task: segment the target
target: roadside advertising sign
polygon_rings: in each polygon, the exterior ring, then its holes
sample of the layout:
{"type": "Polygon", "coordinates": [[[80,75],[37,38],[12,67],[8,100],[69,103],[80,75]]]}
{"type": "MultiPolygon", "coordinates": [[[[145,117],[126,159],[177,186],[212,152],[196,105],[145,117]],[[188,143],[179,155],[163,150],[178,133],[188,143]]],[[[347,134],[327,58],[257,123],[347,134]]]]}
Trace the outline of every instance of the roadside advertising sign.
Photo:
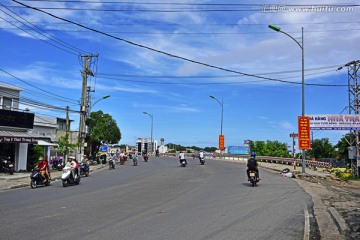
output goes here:
{"type": "Polygon", "coordinates": [[[348,115],[335,114],[329,115],[320,114],[316,115],[307,115],[310,119],[310,126],[311,130],[360,130],[360,115],[352,115],[348,114],[348,115]]]}
{"type": "Polygon", "coordinates": [[[223,146],[225,145],[224,142],[224,135],[219,135],[219,149],[222,150],[226,147],[223,146]]]}
{"type": "Polygon", "coordinates": [[[231,154],[247,155],[249,154],[249,150],[250,150],[248,146],[228,146],[228,153],[231,154]]]}
{"type": "Polygon", "coordinates": [[[298,138],[298,134],[297,133],[293,133],[289,135],[291,136],[289,137],[294,138],[298,138]]]}
{"type": "Polygon", "coordinates": [[[99,149],[99,152],[106,153],[108,152],[108,146],[106,145],[101,145],[99,149]]]}
{"type": "Polygon", "coordinates": [[[310,117],[306,116],[299,116],[298,119],[298,131],[299,145],[299,149],[302,150],[307,150],[311,149],[310,140],[310,117]]]}

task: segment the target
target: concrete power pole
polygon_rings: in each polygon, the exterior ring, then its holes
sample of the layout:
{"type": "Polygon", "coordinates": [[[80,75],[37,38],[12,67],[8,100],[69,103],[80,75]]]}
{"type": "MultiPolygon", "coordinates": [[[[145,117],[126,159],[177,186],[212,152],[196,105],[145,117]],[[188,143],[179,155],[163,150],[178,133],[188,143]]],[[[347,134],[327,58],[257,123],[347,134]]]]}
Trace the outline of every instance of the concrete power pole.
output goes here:
{"type": "Polygon", "coordinates": [[[88,76],[94,76],[94,75],[89,68],[89,60],[94,56],[82,56],[84,59],[84,63],[82,75],[83,78],[82,87],[81,103],[80,110],[80,118],[79,129],[78,140],[79,144],[77,158],[79,162],[83,159],[84,151],[84,145],[86,134],[86,125],[85,123],[87,115],[88,110],[88,106],[87,99],[88,101],[87,92],[88,89],[87,84],[87,80],[88,76]]]}
{"type": "MultiPolygon", "coordinates": [[[[358,81],[358,74],[357,74],[360,67],[360,60],[356,60],[358,61],[353,61],[348,63],[343,66],[338,68],[338,70],[340,70],[344,67],[348,67],[348,83],[349,105],[349,114],[352,114],[359,115],[360,108],[359,103],[360,105],[359,97],[360,91],[360,87],[358,81]]],[[[356,145],[355,147],[356,149],[355,159],[351,159],[351,163],[353,175],[355,177],[359,177],[360,175],[360,133],[359,129],[355,130],[352,130],[353,134],[354,132],[356,145]]]]}

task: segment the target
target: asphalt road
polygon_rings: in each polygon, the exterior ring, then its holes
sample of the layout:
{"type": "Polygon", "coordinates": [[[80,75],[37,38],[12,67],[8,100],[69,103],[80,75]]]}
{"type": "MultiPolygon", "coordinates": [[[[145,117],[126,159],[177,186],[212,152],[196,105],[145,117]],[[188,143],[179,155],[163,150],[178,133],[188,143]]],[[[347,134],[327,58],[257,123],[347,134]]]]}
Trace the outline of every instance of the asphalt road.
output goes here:
{"type": "Polygon", "coordinates": [[[28,187],[10,191],[0,192],[0,215],[2,220],[0,226],[1,239],[105,239],[178,240],[186,239],[197,240],[220,239],[304,239],[304,227],[306,234],[308,229],[307,209],[311,210],[312,203],[309,195],[291,179],[281,177],[276,174],[262,170],[260,176],[262,180],[257,187],[252,187],[247,181],[245,165],[209,160],[202,167],[197,160],[188,159],[189,166],[183,168],[179,166],[178,160],[169,158],[150,158],[148,163],[139,160],[139,166],[132,166],[129,160],[123,166],[117,165],[115,170],[103,169],[93,173],[87,178],[82,178],[79,186],[62,187],[61,181],[53,182],[51,186],[38,188],[33,190],[28,187]]]}

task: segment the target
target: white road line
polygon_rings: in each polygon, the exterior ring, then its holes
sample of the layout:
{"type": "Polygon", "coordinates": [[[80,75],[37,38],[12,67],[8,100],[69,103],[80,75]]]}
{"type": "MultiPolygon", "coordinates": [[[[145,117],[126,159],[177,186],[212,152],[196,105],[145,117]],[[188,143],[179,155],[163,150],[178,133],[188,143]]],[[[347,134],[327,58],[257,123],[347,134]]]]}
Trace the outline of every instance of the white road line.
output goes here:
{"type": "Polygon", "coordinates": [[[304,208],[304,216],[305,220],[304,225],[304,233],[303,240],[309,240],[310,226],[310,224],[309,215],[308,210],[306,205],[304,208]]]}

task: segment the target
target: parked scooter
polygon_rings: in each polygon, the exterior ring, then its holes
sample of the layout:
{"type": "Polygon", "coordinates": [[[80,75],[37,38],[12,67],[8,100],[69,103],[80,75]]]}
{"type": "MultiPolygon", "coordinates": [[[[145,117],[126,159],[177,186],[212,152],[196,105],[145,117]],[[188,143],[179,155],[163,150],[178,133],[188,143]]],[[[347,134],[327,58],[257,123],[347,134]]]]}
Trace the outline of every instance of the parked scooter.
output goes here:
{"type": "Polygon", "coordinates": [[[80,168],[79,166],[80,170],[80,176],[84,176],[88,177],[89,176],[90,168],[89,164],[85,163],[86,162],[82,162],[79,164],[80,168]]]}
{"type": "Polygon", "coordinates": [[[11,175],[15,172],[14,166],[12,162],[9,157],[2,156],[0,159],[0,172],[9,173],[11,175]]]}
{"type": "Polygon", "coordinates": [[[36,187],[40,185],[44,186],[48,186],[50,185],[50,181],[48,177],[47,176],[45,180],[43,177],[40,173],[40,169],[37,167],[35,168],[34,168],[30,176],[31,182],[30,180],[30,185],[32,189],[38,188],[36,187]]]}
{"type": "Polygon", "coordinates": [[[61,170],[63,171],[62,174],[61,178],[63,186],[63,187],[67,187],[69,185],[78,185],[80,182],[80,177],[78,169],[75,169],[74,174],[75,176],[73,177],[72,175],[71,168],[66,166],[61,170]]]}
{"type": "Polygon", "coordinates": [[[249,173],[250,177],[250,181],[253,187],[255,187],[259,181],[257,177],[256,172],[255,170],[250,170],[249,173]]]}

